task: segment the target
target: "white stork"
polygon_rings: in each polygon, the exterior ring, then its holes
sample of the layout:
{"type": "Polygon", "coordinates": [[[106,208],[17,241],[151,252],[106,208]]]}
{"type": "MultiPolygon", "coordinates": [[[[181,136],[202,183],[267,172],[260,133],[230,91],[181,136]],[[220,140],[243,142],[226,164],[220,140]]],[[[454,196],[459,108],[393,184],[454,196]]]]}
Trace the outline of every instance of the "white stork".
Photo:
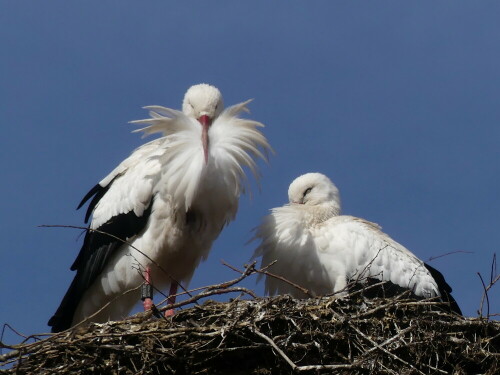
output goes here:
{"type": "MultiPolygon", "coordinates": [[[[318,173],[308,173],[297,178],[292,182],[288,190],[289,204],[273,209],[256,230],[256,237],[261,241],[253,257],[262,257],[262,267],[274,262],[269,271],[305,288],[314,295],[325,295],[337,292],[345,296],[347,284],[351,281],[363,283],[370,279],[390,282],[402,288],[409,289],[417,296],[427,298],[438,296],[450,303],[450,309],[460,314],[460,310],[456,302],[450,294],[452,290],[440,272],[418,259],[413,253],[381,231],[381,227],[374,223],[356,217],[341,215],[341,203],[338,189],[325,175],[318,173]]],[[[304,298],[305,294],[292,285],[268,275],[265,282],[266,294],[290,294],[298,298],[304,298]]]]}
{"type": "Polygon", "coordinates": [[[162,137],[145,144],[137,149],[86,195],[78,207],[91,200],[84,222],[93,216],[79,254],[70,270],[77,270],[75,277],[55,314],[48,322],[54,332],[64,330],[94,314],[111,301],[106,307],[90,320],[98,322],[120,319],[128,314],[138,299],[137,293],[123,293],[137,287],[144,281],[142,272],[149,267],[154,285],[159,288],[170,287],[170,291],[175,293],[177,282],[188,283],[200,261],[206,258],[213,242],[226,224],[233,220],[237,212],[239,195],[244,192],[245,166],[259,179],[255,158],[267,159],[267,151],[271,149],[266,139],[258,129],[262,123],[238,117],[241,111],[247,111],[247,101],[223,110],[223,99],[219,90],[207,84],[200,84],[191,87],[184,96],[183,112],[159,106],[148,107],[151,118],[132,122],[149,125],[140,130],[146,134],[161,133],[162,137]]]}

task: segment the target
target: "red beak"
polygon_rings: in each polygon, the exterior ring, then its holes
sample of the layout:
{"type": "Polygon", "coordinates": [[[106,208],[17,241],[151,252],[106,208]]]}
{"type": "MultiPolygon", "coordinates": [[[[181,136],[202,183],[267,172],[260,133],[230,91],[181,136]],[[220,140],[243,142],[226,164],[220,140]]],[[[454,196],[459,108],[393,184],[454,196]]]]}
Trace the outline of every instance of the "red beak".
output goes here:
{"type": "Polygon", "coordinates": [[[202,126],[202,139],[203,149],[205,161],[206,165],[208,162],[208,150],[209,144],[208,131],[212,123],[212,119],[207,115],[203,115],[198,118],[198,120],[202,126]]]}

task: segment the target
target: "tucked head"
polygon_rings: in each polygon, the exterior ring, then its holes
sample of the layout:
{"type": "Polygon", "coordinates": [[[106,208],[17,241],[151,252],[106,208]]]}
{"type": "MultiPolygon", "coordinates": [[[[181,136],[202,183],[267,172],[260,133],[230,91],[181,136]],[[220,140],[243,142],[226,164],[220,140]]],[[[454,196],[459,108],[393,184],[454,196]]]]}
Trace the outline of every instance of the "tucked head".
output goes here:
{"type": "Polygon", "coordinates": [[[288,193],[290,204],[300,204],[310,206],[314,206],[326,203],[334,204],[338,209],[338,213],[340,213],[341,205],[339,192],[337,188],[328,177],[320,173],[307,173],[295,179],[289,187],[288,193]]]}
{"type": "Polygon", "coordinates": [[[195,118],[202,125],[202,140],[205,159],[205,162],[208,162],[208,148],[209,146],[208,131],[215,118],[217,118],[222,111],[224,106],[222,95],[216,87],[206,84],[198,84],[189,88],[184,97],[183,104],[183,111],[185,115],[195,118]]]}

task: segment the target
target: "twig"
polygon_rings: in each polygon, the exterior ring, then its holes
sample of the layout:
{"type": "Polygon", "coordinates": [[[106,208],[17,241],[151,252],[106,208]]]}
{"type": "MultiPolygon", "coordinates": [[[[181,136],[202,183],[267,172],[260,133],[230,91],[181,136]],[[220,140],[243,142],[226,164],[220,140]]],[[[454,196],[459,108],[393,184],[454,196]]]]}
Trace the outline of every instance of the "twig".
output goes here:
{"type": "Polygon", "coordinates": [[[299,366],[294,363],[277,345],[272,339],[258,330],[254,325],[251,329],[252,332],[263,339],[270,344],[273,348],[288,364],[293,370],[298,372],[305,371],[328,369],[333,370],[331,369],[352,368],[358,365],[352,364],[341,364],[319,365],[311,365],[299,366]]]}
{"type": "Polygon", "coordinates": [[[399,361],[409,367],[413,369],[419,373],[423,375],[425,375],[424,373],[415,367],[411,364],[405,361],[393,353],[382,347],[382,345],[377,343],[367,336],[356,327],[351,325],[351,328],[355,331],[362,337],[364,338],[377,348],[379,349],[388,355],[399,361]]]}
{"type": "Polygon", "coordinates": [[[454,254],[461,253],[468,254],[472,254],[475,252],[460,250],[456,250],[458,251],[454,251],[450,252],[435,256],[432,256],[425,261],[428,262],[429,262],[439,258],[454,254]]]}
{"type": "MultiPolygon", "coordinates": [[[[333,298],[295,299],[288,296],[249,300],[237,298],[228,303],[210,301],[184,310],[170,319],[152,321],[150,312],[142,313],[127,319],[54,334],[42,341],[8,346],[12,351],[0,357],[0,366],[10,367],[7,373],[67,374],[81,372],[90,366],[105,372],[111,365],[132,373],[145,374],[154,371],[173,373],[181,361],[186,371],[194,374],[208,371],[213,373],[245,361],[245,365],[261,368],[276,363],[276,372],[333,372],[341,370],[357,375],[369,372],[391,375],[408,371],[415,373],[448,373],[465,363],[474,363],[476,372],[497,372],[498,348],[494,345],[500,334],[500,323],[477,318],[460,318],[427,308],[442,303],[428,300],[418,301],[405,297],[405,292],[393,298],[367,298],[342,299],[332,305],[333,298]]],[[[253,263],[240,270],[236,267],[226,265],[240,274],[231,281],[195,289],[199,294],[177,304],[167,305],[164,309],[187,305],[207,296],[237,292],[254,296],[253,291],[237,286],[238,282],[257,272],[253,263]]]]}
{"type": "Polygon", "coordinates": [[[482,276],[478,271],[477,273],[483,287],[483,294],[480,303],[478,314],[481,318],[483,316],[484,302],[486,299],[487,307],[487,314],[486,316],[488,320],[494,314],[490,314],[490,307],[488,291],[500,280],[500,274],[497,274],[496,267],[496,253],[494,253],[493,256],[490,273],[490,284],[486,285],[482,276]]]}
{"type": "Polygon", "coordinates": [[[496,266],[497,265],[496,260],[496,252],[495,254],[494,252],[491,266],[490,277],[490,285],[492,285],[497,281],[494,281],[494,278],[496,274],[497,276],[497,280],[499,275],[497,275],[496,266]]]}
{"type": "MultiPolygon", "coordinates": [[[[290,285],[299,290],[305,294],[310,297],[314,297],[314,295],[307,289],[281,276],[272,273],[266,270],[278,261],[274,260],[271,263],[260,269],[254,268],[252,269],[253,273],[262,274],[282,281],[290,285]]],[[[241,273],[242,271],[228,264],[224,260],[220,260],[222,264],[235,271],[241,273]]],[[[255,266],[256,261],[252,262],[255,266]]]]}
{"type": "MultiPolygon", "coordinates": [[[[395,335],[386,340],[380,344],[377,344],[379,345],[373,347],[367,351],[363,353],[362,352],[362,356],[366,356],[368,354],[373,351],[389,344],[402,336],[408,332],[414,329],[414,327],[410,326],[400,331],[395,335]]],[[[365,335],[364,337],[368,339],[365,335]]]]}
{"type": "MultiPolygon", "coordinates": [[[[67,225],[39,225],[39,227],[46,228],[66,228],[77,229],[94,232],[108,236],[121,242],[127,245],[150,261],[172,281],[177,283],[186,293],[187,291],[183,285],[175,279],[157,262],[129,242],[114,235],[109,233],[88,227],[77,226],[67,225]]],[[[141,267],[145,267],[142,264],[141,267]]]]}
{"type": "Polygon", "coordinates": [[[310,297],[314,297],[314,295],[307,289],[283,277],[267,271],[256,270],[257,273],[266,275],[267,276],[280,280],[290,285],[299,290],[305,294],[310,297]]]}
{"type": "MultiPolygon", "coordinates": [[[[254,298],[258,298],[257,297],[254,292],[242,287],[228,288],[236,284],[253,273],[254,267],[256,262],[252,262],[242,273],[241,276],[237,278],[230,281],[206,287],[206,291],[198,294],[184,301],[173,304],[169,304],[159,310],[162,311],[172,309],[190,304],[195,302],[202,298],[204,298],[213,295],[230,293],[237,292],[242,292],[248,294],[254,298]]],[[[161,304],[167,301],[162,301],[161,304]]]]}
{"type": "Polygon", "coordinates": [[[271,345],[275,350],[290,366],[294,371],[297,367],[297,365],[279,348],[273,340],[258,330],[257,327],[253,326],[251,330],[255,334],[263,339],[271,345]]]}
{"type": "Polygon", "coordinates": [[[481,317],[482,315],[482,314],[484,306],[484,301],[486,298],[487,316],[489,316],[489,310],[490,306],[488,293],[488,289],[486,286],[481,274],[478,271],[477,274],[479,277],[484,290],[483,295],[481,301],[479,313],[481,317]]]}

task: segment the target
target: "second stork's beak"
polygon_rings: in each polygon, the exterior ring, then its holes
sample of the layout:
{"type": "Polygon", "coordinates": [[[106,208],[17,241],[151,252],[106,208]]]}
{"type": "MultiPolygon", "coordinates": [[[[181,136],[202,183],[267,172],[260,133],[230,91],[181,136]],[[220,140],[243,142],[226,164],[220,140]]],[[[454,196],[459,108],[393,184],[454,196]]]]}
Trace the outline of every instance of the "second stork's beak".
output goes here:
{"type": "Polygon", "coordinates": [[[205,162],[207,165],[208,161],[208,151],[209,143],[208,132],[210,127],[212,123],[212,119],[207,115],[203,115],[198,118],[198,120],[202,126],[202,141],[204,156],[205,162]]]}

